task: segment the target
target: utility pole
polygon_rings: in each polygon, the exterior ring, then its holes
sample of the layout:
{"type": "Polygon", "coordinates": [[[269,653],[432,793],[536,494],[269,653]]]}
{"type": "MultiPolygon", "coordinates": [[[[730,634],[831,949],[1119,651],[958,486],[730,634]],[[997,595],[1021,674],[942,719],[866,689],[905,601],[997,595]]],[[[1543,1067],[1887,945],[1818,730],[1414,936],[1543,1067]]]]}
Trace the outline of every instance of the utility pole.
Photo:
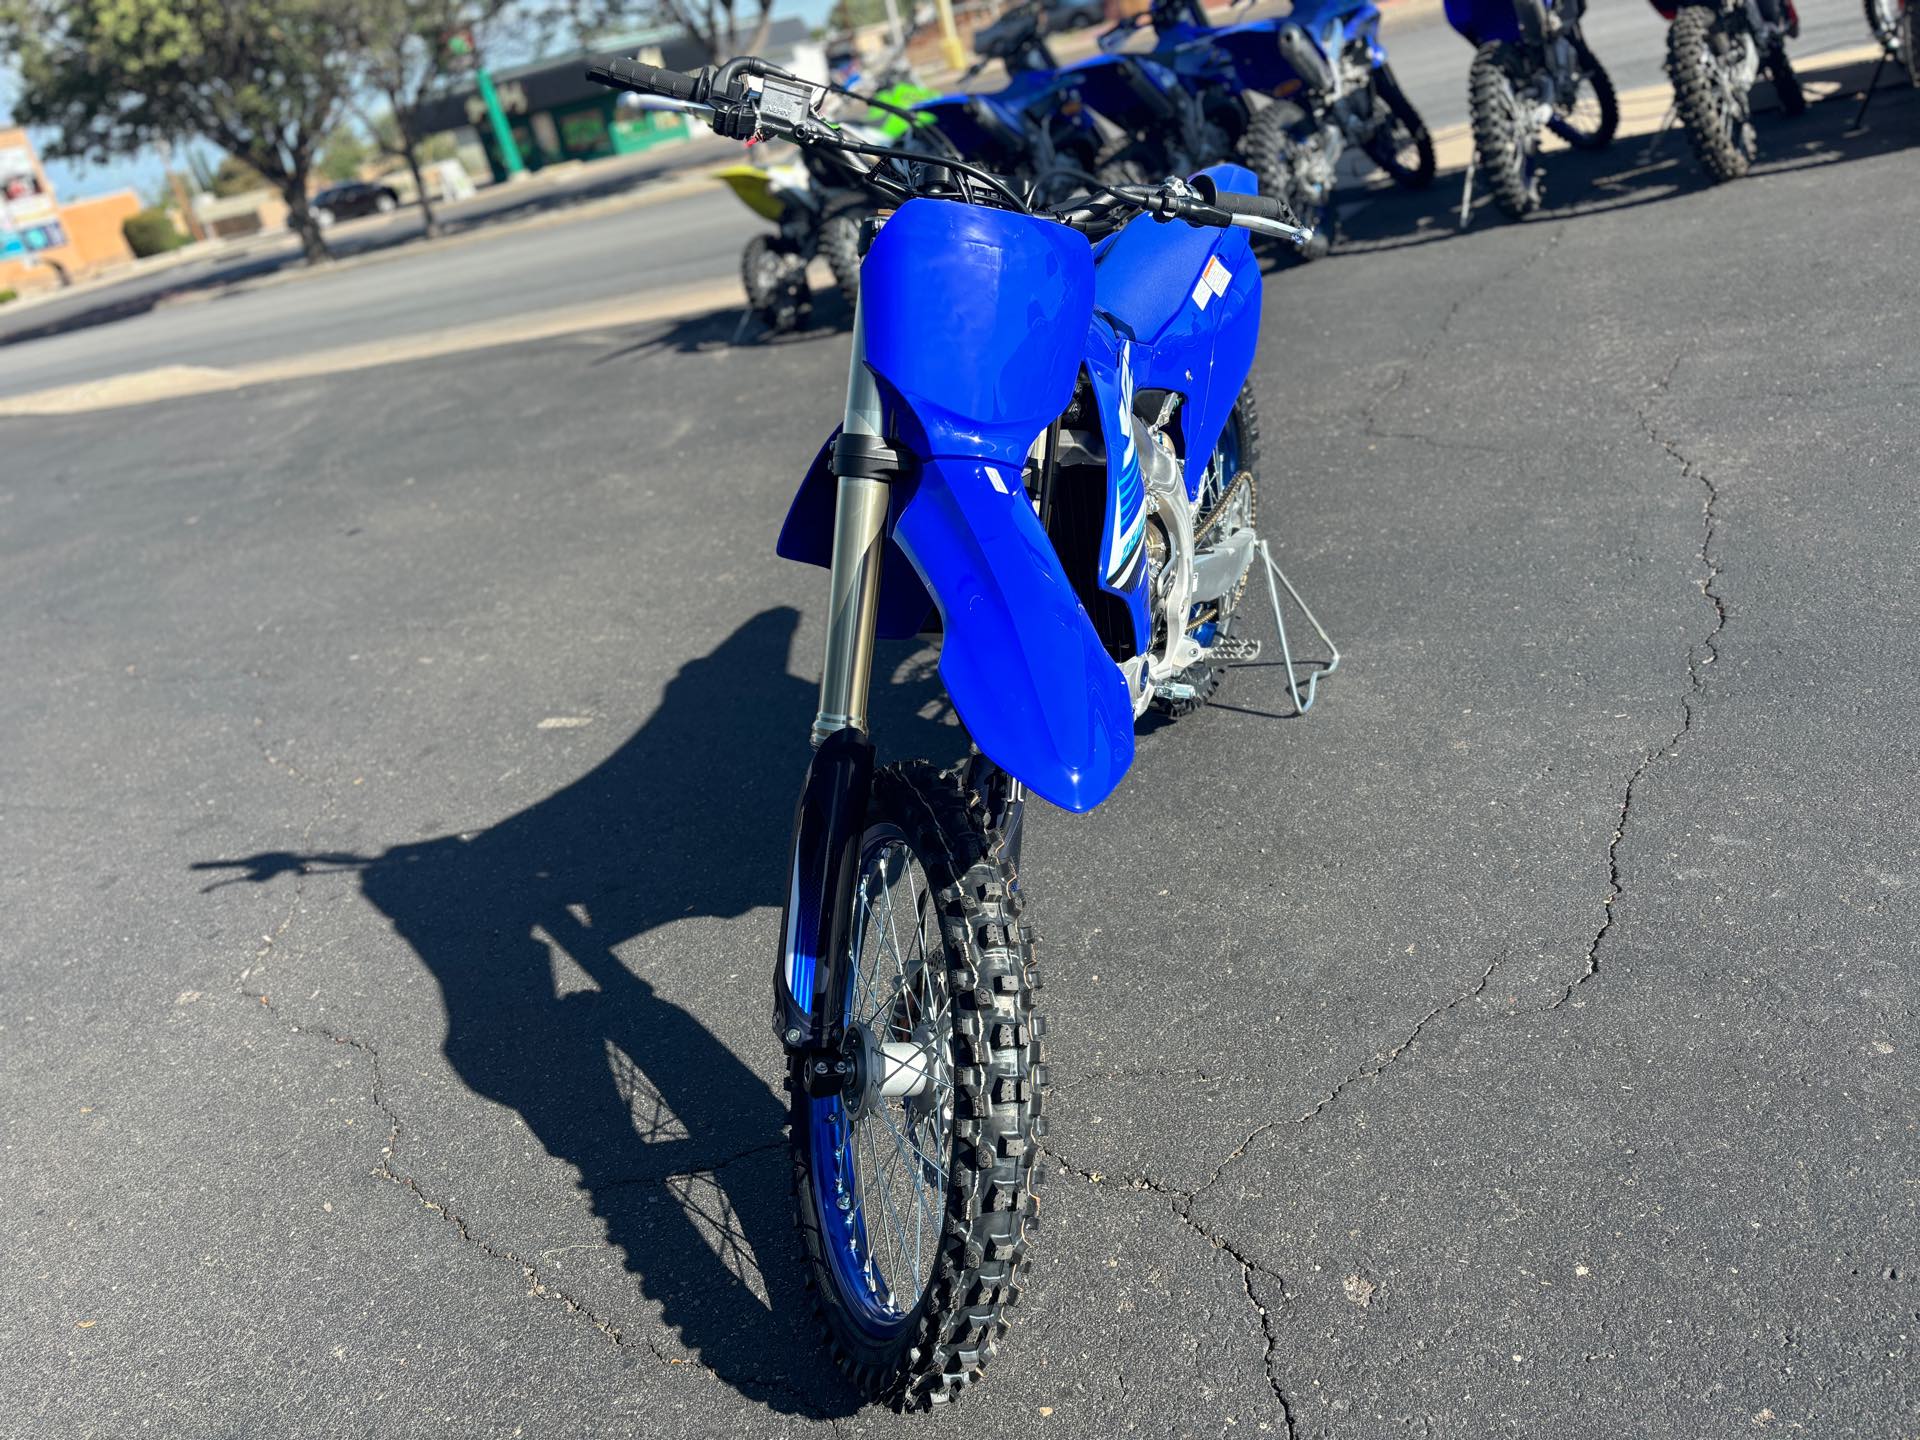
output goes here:
{"type": "Polygon", "coordinates": [[[965,53],[960,42],[953,14],[951,0],[934,0],[941,26],[946,61],[955,71],[965,67],[965,53]]]}
{"type": "Polygon", "coordinates": [[[485,67],[476,70],[476,82],[479,95],[486,108],[495,140],[499,147],[509,182],[525,177],[527,169],[498,96],[490,74],[485,67]]]}
{"type": "Polygon", "coordinates": [[[527,169],[489,71],[479,60],[472,29],[459,29],[446,36],[444,42],[449,69],[473,68],[478,96],[484,105],[508,181],[520,180],[526,176],[527,169]]]}

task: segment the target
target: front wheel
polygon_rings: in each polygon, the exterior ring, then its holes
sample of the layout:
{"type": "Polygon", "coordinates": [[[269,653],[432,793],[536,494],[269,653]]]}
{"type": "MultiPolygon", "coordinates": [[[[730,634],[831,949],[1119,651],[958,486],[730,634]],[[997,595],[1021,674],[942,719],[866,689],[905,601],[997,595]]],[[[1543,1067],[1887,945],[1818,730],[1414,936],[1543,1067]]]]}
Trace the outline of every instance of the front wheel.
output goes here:
{"type": "Polygon", "coordinates": [[[1573,40],[1576,69],[1575,93],[1548,122],[1550,130],[1573,148],[1594,151],[1605,149],[1615,138],[1619,121],[1618,101],[1609,76],[1579,36],[1573,40]]]}
{"type": "Polygon", "coordinates": [[[979,1377],[1005,1331],[1039,1208],[1033,1185],[1045,1076],[1031,952],[1010,870],[978,804],[956,778],[917,761],[877,772],[860,849],[843,993],[833,998],[847,1025],[845,1085],[826,1098],[808,1094],[798,1060],[789,1076],[792,1160],[798,1213],[819,1320],[842,1367],[867,1397],[907,1408],[950,1401],[979,1377]]]}
{"type": "Polygon", "coordinates": [[[858,295],[861,259],[860,250],[860,220],[850,213],[830,217],[821,226],[817,250],[824,258],[849,309],[855,306],[858,295]]]}
{"type": "Polygon", "coordinates": [[[794,330],[811,311],[811,293],[806,277],[806,260],[775,236],[760,234],[749,240],[742,253],[742,281],[749,307],[776,334],[794,330]]]}
{"type": "Polygon", "coordinates": [[[1790,118],[1800,116],[1807,110],[1807,103],[1802,85],[1783,44],[1777,44],[1766,60],[1766,70],[1774,85],[1777,98],[1783,115],[1790,118]]]}
{"type": "Polygon", "coordinates": [[[1910,81],[1915,87],[1920,88],[1920,0],[1908,0],[1901,14],[1900,45],[1910,81]]]}
{"type": "Polygon", "coordinates": [[[1377,98],[1385,107],[1388,116],[1365,146],[1366,152],[1398,185],[1411,190],[1423,190],[1432,184],[1436,169],[1436,159],[1432,140],[1424,123],[1400,88],[1390,68],[1382,64],[1374,73],[1374,87],[1377,98]]]}
{"type": "Polygon", "coordinates": [[[1543,180],[1537,157],[1537,132],[1530,119],[1533,104],[1520,79],[1525,69],[1524,56],[1513,46],[1496,42],[1480,47],[1470,69],[1469,85],[1471,124],[1479,164],[1495,201],[1510,218],[1520,219],[1536,210],[1542,202],[1543,180]]]}
{"type": "Polygon", "coordinates": [[[1900,0],[1864,0],[1865,16],[1871,32],[1875,39],[1884,49],[1893,50],[1900,44],[1899,37],[1902,16],[1900,0]]]}
{"type": "Polygon", "coordinates": [[[1738,92],[1731,49],[1746,40],[1744,30],[1731,35],[1719,12],[1702,5],[1685,5],[1669,28],[1667,65],[1674,91],[1676,109],[1703,167],[1718,182],[1746,175],[1757,151],[1757,136],[1748,114],[1747,95],[1738,92]]]}
{"type": "Polygon", "coordinates": [[[1244,162],[1257,175],[1259,193],[1284,200],[1300,224],[1311,229],[1313,238],[1303,247],[1285,244],[1282,252],[1304,263],[1324,256],[1330,248],[1329,225],[1332,215],[1333,168],[1304,133],[1310,125],[1304,112],[1289,102],[1276,102],[1263,107],[1251,120],[1241,146],[1244,162]]]}

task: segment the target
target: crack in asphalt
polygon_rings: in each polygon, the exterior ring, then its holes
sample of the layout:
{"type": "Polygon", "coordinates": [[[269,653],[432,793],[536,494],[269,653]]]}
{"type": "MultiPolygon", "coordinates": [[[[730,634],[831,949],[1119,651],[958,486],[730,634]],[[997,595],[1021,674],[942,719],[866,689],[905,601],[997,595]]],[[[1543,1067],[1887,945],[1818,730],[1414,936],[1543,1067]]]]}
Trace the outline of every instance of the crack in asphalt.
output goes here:
{"type": "Polygon", "coordinates": [[[1523,276],[1548,255],[1560,243],[1561,231],[1550,231],[1541,245],[1516,267],[1495,271],[1480,283],[1454,299],[1427,340],[1399,366],[1391,381],[1363,407],[1360,413],[1361,433],[1368,438],[1425,440],[1434,445],[1441,443],[1419,435],[1396,435],[1379,429],[1378,413],[1381,407],[1405,386],[1443,341],[1462,312],[1480,299],[1498,283],[1523,276]]]}
{"type": "MultiPolygon", "coordinates": [[[[515,1251],[477,1236],[466,1218],[427,1192],[417,1179],[396,1167],[399,1145],[405,1126],[388,1099],[379,1048],[372,1043],[322,1025],[304,1025],[287,1018],[265,995],[258,996],[263,1006],[294,1035],[312,1034],[365,1055],[371,1074],[369,1101],[390,1127],[372,1175],[405,1190],[422,1206],[449,1224],[462,1243],[473,1247],[489,1258],[519,1268],[529,1297],[551,1300],[586,1320],[615,1348],[626,1350],[634,1336],[578,1296],[556,1286],[541,1275],[540,1268],[515,1251]]],[[[817,1408],[813,1397],[782,1380],[738,1375],[725,1383],[745,1394],[756,1390],[785,1399],[804,1412],[817,1408]]],[[[636,1338],[664,1366],[689,1368],[722,1380],[716,1368],[696,1355],[670,1355],[651,1331],[640,1331],[636,1338]]],[[[707,1174],[774,1146],[761,1144],[685,1174],[707,1174]]],[[[823,1418],[837,1431],[836,1417],[824,1414],[823,1418]]]]}
{"type": "Polygon", "coordinates": [[[1688,647],[1686,687],[1682,694],[1680,724],[1664,742],[1645,751],[1628,777],[1621,794],[1616,825],[1607,848],[1608,885],[1603,918],[1586,948],[1582,970],[1547,1009],[1557,1009],[1569,1002],[1574,992],[1600,971],[1603,950],[1611,938],[1617,903],[1625,889],[1618,856],[1630,826],[1633,803],[1642,781],[1660,760],[1673,757],[1689,738],[1706,691],[1706,668],[1718,660],[1720,637],[1730,619],[1726,602],[1717,585],[1723,572],[1714,546],[1719,533],[1718,505],[1722,497],[1716,481],[1655,424],[1652,413],[1656,400],[1668,392],[1677,370],[1694,345],[1690,340],[1676,354],[1656,382],[1647,401],[1636,409],[1635,416],[1646,436],[1678,466],[1681,477],[1695,481],[1702,487],[1700,543],[1695,553],[1705,572],[1695,583],[1714,613],[1706,635],[1688,647]]]}
{"type": "Polygon", "coordinates": [[[1285,1277],[1234,1243],[1195,1213],[1198,1202],[1222,1177],[1228,1168],[1264,1135],[1286,1124],[1305,1125],[1332,1105],[1356,1082],[1381,1076],[1415,1045],[1429,1024],[1483,994],[1500,962],[1496,957],[1467,990],[1428,1011],[1395,1046],[1374,1056],[1375,1063],[1358,1066],[1309,1109],[1292,1119],[1269,1120],[1251,1131],[1219,1162],[1205,1182],[1191,1192],[1155,1179],[1149,1172],[1114,1177],[1073,1163],[1063,1152],[1042,1140],[1037,1147],[1063,1170],[1094,1186],[1111,1182],[1118,1188],[1154,1194],[1166,1200],[1173,1217],[1240,1264],[1243,1291],[1259,1318],[1265,1342],[1264,1368],[1270,1389],[1279,1405],[1289,1438],[1296,1434],[1294,1414],[1275,1364],[1280,1341],[1270,1310],[1253,1291],[1255,1274],[1275,1284],[1283,1300],[1287,1295],[1285,1277]]]}
{"type": "MultiPolygon", "coordinates": [[[[1243,1291],[1259,1318],[1265,1345],[1263,1361],[1267,1382],[1278,1406],[1290,1440],[1296,1435],[1294,1414],[1275,1366],[1279,1339],[1268,1307],[1254,1294],[1252,1276],[1257,1273],[1274,1284],[1283,1298],[1287,1295],[1284,1277],[1222,1236],[1192,1211],[1195,1202],[1206,1187],[1190,1192],[1161,1182],[1144,1173],[1118,1179],[1121,1188],[1155,1194],[1165,1199],[1174,1218],[1206,1240],[1210,1246],[1229,1255],[1239,1266],[1243,1291]]],[[[1095,1187],[1106,1182],[1110,1176],[1076,1165],[1061,1152],[1040,1140],[1037,1147],[1060,1168],[1095,1187]]]]}

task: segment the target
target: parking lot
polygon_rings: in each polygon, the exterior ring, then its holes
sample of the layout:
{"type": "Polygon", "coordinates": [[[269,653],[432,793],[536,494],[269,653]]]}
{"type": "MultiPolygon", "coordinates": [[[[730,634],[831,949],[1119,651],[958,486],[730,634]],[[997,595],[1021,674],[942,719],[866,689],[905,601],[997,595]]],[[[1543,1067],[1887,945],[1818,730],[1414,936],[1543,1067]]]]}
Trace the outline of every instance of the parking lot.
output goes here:
{"type": "MultiPolygon", "coordinates": [[[[1762,116],[1763,164],[1737,185],[1705,187],[1676,131],[1562,165],[1541,218],[1453,226],[1453,190],[1357,195],[1332,258],[1269,277],[1256,381],[1264,445],[1260,503],[1283,562],[1348,657],[1301,719],[1271,664],[1232,674],[1218,706],[1143,734],[1128,783],[1093,816],[1030,815],[1026,883],[1051,1019],[1050,1173],[1032,1281],[988,1381],[951,1410],[911,1418],[859,1407],[813,1336],[802,1295],[767,992],[822,635],[822,577],[770,553],[794,485],[841,402],[843,330],[738,345],[728,309],[126,406],[0,418],[0,808],[8,963],[0,967],[0,1083],[6,1095],[5,1433],[24,1435],[1161,1436],[1909,1436],[1920,1432],[1920,1029],[1916,1028],[1920,344],[1920,94],[1892,85],[1853,134],[1857,64],[1799,121],[1762,116]]],[[[883,648],[876,734],[885,755],[958,754],[924,651],[883,648]]]]}

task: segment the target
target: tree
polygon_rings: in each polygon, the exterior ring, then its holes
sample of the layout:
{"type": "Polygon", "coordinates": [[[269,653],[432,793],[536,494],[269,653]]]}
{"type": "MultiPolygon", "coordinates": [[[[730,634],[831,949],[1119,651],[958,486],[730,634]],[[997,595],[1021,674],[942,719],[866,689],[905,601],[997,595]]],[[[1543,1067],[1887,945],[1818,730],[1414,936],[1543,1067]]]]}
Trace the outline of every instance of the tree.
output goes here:
{"type": "Polygon", "coordinates": [[[658,0],[661,13],[683,27],[691,36],[702,44],[715,63],[743,54],[757,54],[765,44],[771,27],[772,0],[658,0]],[[741,24],[747,7],[753,11],[752,28],[743,42],[741,24]]]}
{"type": "Polygon", "coordinates": [[[437,234],[438,225],[421,169],[423,137],[415,121],[422,107],[435,95],[449,72],[449,43],[457,33],[470,38],[524,7],[511,0],[360,0],[365,17],[366,87],[389,106],[390,125],[368,120],[368,128],[383,151],[406,162],[416,185],[426,236],[437,234]]]}
{"type": "Polygon", "coordinates": [[[307,198],[317,148],[339,123],[347,99],[359,85],[363,52],[360,5],[329,0],[0,0],[0,52],[12,51],[22,76],[16,119],[56,130],[52,154],[100,160],[163,139],[203,135],[250,165],[281,192],[310,263],[330,258],[307,198]]]}
{"type": "Polygon", "coordinates": [[[351,129],[342,126],[329,135],[319,150],[316,162],[316,171],[326,180],[337,183],[355,179],[371,153],[367,143],[351,129]]]}
{"type": "Polygon", "coordinates": [[[269,183],[257,168],[238,156],[229,155],[221,159],[211,178],[208,188],[215,197],[224,198],[243,194],[266,187],[269,183]]]}

